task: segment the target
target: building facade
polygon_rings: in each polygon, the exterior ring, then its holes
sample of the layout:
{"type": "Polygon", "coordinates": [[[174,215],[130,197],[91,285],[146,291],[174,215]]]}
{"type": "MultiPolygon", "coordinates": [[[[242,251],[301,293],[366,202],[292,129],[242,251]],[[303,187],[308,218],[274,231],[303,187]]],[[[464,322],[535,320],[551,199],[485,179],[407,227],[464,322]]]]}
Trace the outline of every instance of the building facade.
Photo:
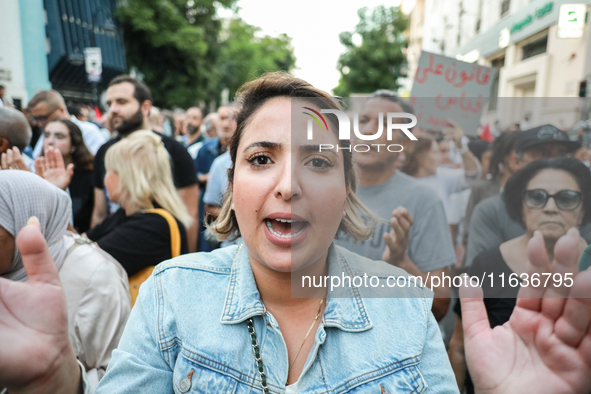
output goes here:
{"type": "Polygon", "coordinates": [[[115,0],[0,0],[0,69],[0,84],[4,85],[18,107],[26,107],[29,100],[38,91],[52,88],[58,90],[68,101],[81,102],[92,102],[96,100],[96,94],[105,88],[105,84],[115,76],[125,72],[127,68],[122,34],[113,18],[113,11],[116,7],[115,0]],[[100,47],[102,55],[102,81],[94,85],[89,82],[87,78],[84,58],[84,50],[89,47],[100,47]]]}
{"type": "Polygon", "coordinates": [[[578,1],[558,0],[418,0],[410,14],[411,24],[409,32],[410,46],[408,51],[410,75],[413,79],[421,49],[462,60],[496,68],[496,75],[491,90],[489,103],[483,114],[482,123],[494,123],[498,120],[504,127],[514,123],[525,123],[529,125],[552,123],[562,128],[569,128],[588,113],[585,109],[586,101],[578,98],[580,83],[591,76],[591,30],[587,21],[591,0],[578,1]]]}

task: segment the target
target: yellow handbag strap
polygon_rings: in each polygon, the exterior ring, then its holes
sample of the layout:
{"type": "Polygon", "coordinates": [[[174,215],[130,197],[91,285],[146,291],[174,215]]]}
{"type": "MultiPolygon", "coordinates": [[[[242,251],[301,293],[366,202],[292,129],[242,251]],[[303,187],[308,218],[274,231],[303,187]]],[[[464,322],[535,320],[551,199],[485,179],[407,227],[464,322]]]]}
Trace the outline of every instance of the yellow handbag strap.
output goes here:
{"type": "Polygon", "coordinates": [[[181,238],[179,228],[175,218],[167,210],[159,208],[154,209],[149,209],[144,212],[151,213],[155,213],[160,215],[166,219],[170,228],[171,242],[171,250],[172,258],[180,256],[181,252],[181,238]]]}

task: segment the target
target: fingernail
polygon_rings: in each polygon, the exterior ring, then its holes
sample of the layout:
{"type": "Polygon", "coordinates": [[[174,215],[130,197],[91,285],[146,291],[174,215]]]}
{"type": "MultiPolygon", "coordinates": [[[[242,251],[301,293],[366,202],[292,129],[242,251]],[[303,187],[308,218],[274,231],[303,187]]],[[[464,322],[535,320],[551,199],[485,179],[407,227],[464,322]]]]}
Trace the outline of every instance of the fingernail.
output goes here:
{"type": "Polygon", "coordinates": [[[537,230],[534,233],[534,237],[536,237],[542,239],[543,239],[543,235],[542,235],[541,231],[537,230]]]}
{"type": "Polygon", "coordinates": [[[27,224],[28,225],[33,224],[38,226],[39,227],[40,227],[40,223],[37,217],[36,216],[32,216],[28,219],[27,224]]]}
{"type": "Polygon", "coordinates": [[[578,238],[580,235],[579,230],[577,228],[573,227],[567,231],[567,235],[571,236],[576,237],[578,238]]]}

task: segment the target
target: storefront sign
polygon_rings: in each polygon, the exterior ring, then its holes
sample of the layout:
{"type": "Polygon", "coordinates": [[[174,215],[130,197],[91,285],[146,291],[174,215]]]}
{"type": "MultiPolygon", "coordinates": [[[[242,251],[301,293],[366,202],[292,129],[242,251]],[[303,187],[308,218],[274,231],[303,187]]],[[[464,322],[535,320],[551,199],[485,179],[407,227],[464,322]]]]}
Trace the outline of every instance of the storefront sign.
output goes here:
{"type": "Polygon", "coordinates": [[[560,8],[558,23],[558,31],[557,33],[559,38],[578,38],[582,36],[585,22],[586,4],[563,4],[560,8]]]}
{"type": "Polygon", "coordinates": [[[499,48],[505,48],[509,45],[510,41],[510,30],[507,28],[504,29],[499,32],[499,48]]]}
{"type": "Polygon", "coordinates": [[[512,25],[510,32],[513,33],[518,31],[522,29],[531,23],[535,19],[540,19],[542,18],[552,11],[553,6],[553,2],[548,2],[543,6],[535,10],[534,15],[528,15],[524,18],[518,22],[512,25]]]}

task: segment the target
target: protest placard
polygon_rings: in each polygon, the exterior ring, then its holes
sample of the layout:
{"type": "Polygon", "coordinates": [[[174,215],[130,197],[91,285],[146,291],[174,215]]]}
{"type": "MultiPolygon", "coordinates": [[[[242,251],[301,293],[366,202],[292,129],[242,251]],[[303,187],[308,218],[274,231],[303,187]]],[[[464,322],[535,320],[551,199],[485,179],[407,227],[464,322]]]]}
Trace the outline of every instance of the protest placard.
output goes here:
{"type": "Polygon", "coordinates": [[[464,131],[468,135],[476,135],[482,111],[488,99],[491,85],[494,74],[494,69],[473,63],[469,63],[424,51],[421,54],[415,76],[411,93],[411,103],[415,108],[417,119],[417,126],[427,130],[440,130],[446,127],[448,118],[454,120],[464,131]]]}

